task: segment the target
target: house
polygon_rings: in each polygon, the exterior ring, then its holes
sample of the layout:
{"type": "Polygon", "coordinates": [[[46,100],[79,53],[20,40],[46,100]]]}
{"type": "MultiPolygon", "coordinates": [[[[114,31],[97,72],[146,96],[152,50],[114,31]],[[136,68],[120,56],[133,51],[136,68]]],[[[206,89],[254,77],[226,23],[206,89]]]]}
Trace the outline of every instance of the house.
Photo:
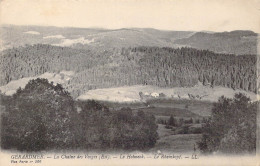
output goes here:
{"type": "Polygon", "coordinates": [[[159,97],[159,94],[155,92],[154,92],[150,94],[152,95],[151,96],[156,98],[159,97]]]}

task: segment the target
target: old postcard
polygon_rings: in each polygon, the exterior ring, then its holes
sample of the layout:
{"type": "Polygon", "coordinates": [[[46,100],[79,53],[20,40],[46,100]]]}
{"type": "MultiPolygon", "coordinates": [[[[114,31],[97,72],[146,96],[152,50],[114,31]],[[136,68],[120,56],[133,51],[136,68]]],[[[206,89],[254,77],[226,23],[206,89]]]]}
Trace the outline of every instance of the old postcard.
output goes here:
{"type": "Polygon", "coordinates": [[[254,166],[260,164],[259,147],[259,86],[259,66],[260,0],[255,0],[1,0],[0,5],[0,109],[1,120],[0,141],[1,147],[0,166],[55,165],[179,165],[229,165],[254,166]]]}

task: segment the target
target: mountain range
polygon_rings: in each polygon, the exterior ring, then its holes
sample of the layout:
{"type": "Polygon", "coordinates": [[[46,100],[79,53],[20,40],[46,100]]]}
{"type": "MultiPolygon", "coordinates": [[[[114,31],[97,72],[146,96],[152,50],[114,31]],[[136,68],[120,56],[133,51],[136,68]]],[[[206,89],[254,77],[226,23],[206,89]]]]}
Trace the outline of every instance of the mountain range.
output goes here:
{"type": "Polygon", "coordinates": [[[3,25],[0,28],[0,36],[1,50],[15,47],[37,44],[47,44],[57,46],[61,46],[85,49],[95,49],[97,48],[106,50],[114,48],[146,46],[153,47],[192,47],[198,49],[209,50],[218,53],[223,53],[240,55],[245,54],[257,54],[257,33],[250,31],[244,31],[218,32],[219,33],[203,31],[202,32],[184,31],[172,31],[160,30],[149,28],[126,28],[110,30],[112,29],[92,28],[51,27],[35,26],[25,26],[3,25]]]}
{"type": "MultiPolygon", "coordinates": [[[[18,87],[24,87],[28,80],[39,77],[47,78],[55,83],[60,83],[75,99],[91,90],[106,88],[115,88],[127,86],[150,86],[153,90],[157,87],[164,88],[187,88],[184,94],[178,93],[179,96],[191,94],[195,96],[204,95],[204,94],[191,93],[191,88],[201,83],[199,92],[204,90],[208,94],[212,93],[208,88],[220,87],[229,88],[233,92],[240,90],[253,94],[257,93],[257,69],[256,65],[257,61],[256,55],[258,34],[250,31],[212,32],[204,31],[200,32],[186,31],[172,31],[158,30],[150,28],[124,28],[115,30],[98,28],[86,28],[27,26],[1,25],[0,30],[1,53],[0,60],[0,91],[6,95],[15,93],[18,87]],[[65,73],[72,73],[68,77],[65,73]]],[[[168,94],[168,96],[173,96],[177,94],[168,94]]],[[[215,96],[225,95],[222,93],[215,96]]],[[[150,90],[152,93],[157,91],[150,90]]],[[[133,96],[138,96],[137,93],[133,96]]]]}

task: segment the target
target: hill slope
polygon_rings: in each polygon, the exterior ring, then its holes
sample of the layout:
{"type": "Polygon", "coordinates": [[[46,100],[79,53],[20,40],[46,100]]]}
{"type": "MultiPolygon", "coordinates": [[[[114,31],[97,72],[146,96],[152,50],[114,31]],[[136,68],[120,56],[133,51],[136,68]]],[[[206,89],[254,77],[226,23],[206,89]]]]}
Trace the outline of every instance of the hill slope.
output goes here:
{"type": "Polygon", "coordinates": [[[26,77],[31,77],[40,75],[46,72],[58,73],[63,70],[76,72],[74,76],[69,83],[71,88],[74,89],[73,96],[76,97],[81,94],[90,89],[137,85],[152,85],[162,87],[191,87],[195,85],[200,81],[203,85],[220,86],[236,89],[242,89],[247,91],[256,92],[256,55],[244,55],[238,56],[227,54],[217,54],[213,52],[188,48],[175,49],[171,48],[149,47],[141,47],[106,50],[101,50],[97,49],[93,50],[79,49],[46,45],[36,45],[6,50],[0,58],[1,86],[11,81],[26,77]]]}
{"type": "Polygon", "coordinates": [[[82,100],[92,99],[105,101],[118,102],[138,102],[142,101],[139,94],[141,92],[148,95],[151,95],[151,98],[159,98],[157,97],[152,97],[153,94],[158,94],[163,93],[165,96],[165,98],[180,99],[192,99],[188,96],[197,96],[201,97],[200,99],[195,97],[194,99],[198,100],[215,102],[223,95],[229,98],[233,98],[235,93],[239,93],[240,92],[245,94],[253,100],[257,99],[257,95],[251,92],[247,92],[242,90],[234,90],[229,88],[219,87],[219,86],[212,88],[205,86],[199,85],[192,87],[180,88],[182,87],[168,88],[163,88],[152,86],[134,85],[136,86],[128,86],[113,88],[97,89],[88,91],[88,92],[78,97],[77,99],[82,100]]]}
{"type": "Polygon", "coordinates": [[[244,54],[256,54],[257,34],[251,31],[237,31],[216,33],[212,32],[209,33],[205,32],[177,31],[167,31],[148,28],[128,28],[109,30],[111,29],[89,28],[72,28],[66,27],[62,28],[58,27],[28,26],[24,26],[2,25],[0,28],[1,33],[0,36],[1,50],[9,48],[35,44],[46,44],[58,46],[62,46],[87,49],[106,49],[128,47],[148,46],[163,47],[176,47],[174,48],[185,46],[201,49],[207,49],[215,52],[241,55],[244,54]]]}
{"type": "Polygon", "coordinates": [[[49,82],[53,82],[55,86],[55,84],[61,84],[66,86],[66,83],[73,77],[74,73],[75,72],[69,71],[62,71],[59,73],[49,73],[47,72],[41,75],[33,77],[27,77],[20,79],[12,81],[5,85],[0,87],[0,90],[2,94],[7,95],[12,95],[16,92],[18,88],[22,88],[23,89],[30,80],[38,78],[43,78],[48,79],[49,82]]]}
{"type": "Polygon", "coordinates": [[[174,41],[174,43],[182,45],[200,49],[207,49],[215,52],[222,53],[228,53],[240,55],[245,54],[256,54],[257,52],[257,34],[251,31],[230,31],[232,32],[212,33],[199,32],[187,38],[177,39],[179,40],[174,41]]]}
{"type": "Polygon", "coordinates": [[[104,49],[116,48],[127,47],[146,46],[173,47],[174,45],[172,41],[181,38],[187,37],[194,32],[170,31],[164,31],[152,29],[131,28],[127,28],[111,30],[107,29],[89,28],[66,28],[52,27],[30,26],[20,26],[4,25],[0,27],[1,32],[0,37],[2,46],[1,50],[9,48],[35,44],[47,44],[59,46],[63,46],[89,49],[98,47],[104,49]]]}

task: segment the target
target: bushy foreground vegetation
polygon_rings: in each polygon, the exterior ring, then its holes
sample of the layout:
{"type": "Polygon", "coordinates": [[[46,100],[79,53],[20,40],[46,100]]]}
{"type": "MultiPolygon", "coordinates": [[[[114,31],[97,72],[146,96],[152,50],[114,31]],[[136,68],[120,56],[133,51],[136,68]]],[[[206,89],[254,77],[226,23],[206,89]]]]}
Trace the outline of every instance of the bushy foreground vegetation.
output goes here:
{"type": "Polygon", "coordinates": [[[75,149],[102,150],[114,150],[118,149],[131,150],[144,150],[153,147],[158,137],[157,131],[157,126],[155,122],[155,117],[140,111],[133,112],[130,108],[123,108],[117,111],[110,111],[108,107],[95,101],[78,102],[74,101],[68,92],[64,90],[60,84],[54,85],[45,79],[37,79],[29,81],[24,89],[18,89],[16,93],[10,98],[6,98],[2,97],[1,103],[5,109],[1,117],[1,147],[4,149],[17,149],[21,151],[29,151],[75,149]]]}
{"type": "MultiPolygon", "coordinates": [[[[1,147],[4,149],[16,149],[23,151],[58,150],[70,149],[93,150],[145,150],[153,148],[158,138],[157,127],[154,115],[145,111],[132,110],[129,108],[124,107],[119,110],[114,109],[110,110],[107,106],[93,100],[87,101],[74,101],[68,92],[64,90],[60,84],[54,85],[45,79],[36,79],[29,82],[24,89],[18,89],[16,93],[11,97],[1,97],[1,103],[3,110],[1,117],[1,147]]],[[[200,150],[204,153],[220,152],[223,153],[247,153],[255,152],[256,146],[256,121],[257,107],[259,103],[253,102],[243,94],[240,93],[235,95],[233,99],[221,97],[218,102],[214,104],[210,118],[178,118],[173,115],[166,119],[157,119],[157,123],[162,125],[174,135],[202,134],[202,138],[197,144],[200,150]]]]}
{"type": "Polygon", "coordinates": [[[214,104],[211,119],[207,121],[203,128],[203,135],[202,139],[198,144],[201,151],[205,153],[217,152],[228,153],[250,153],[255,152],[256,148],[256,127],[257,123],[256,120],[257,110],[259,102],[251,102],[251,99],[240,93],[235,95],[233,99],[226,98],[224,96],[220,98],[218,102],[214,104]]]}
{"type": "Polygon", "coordinates": [[[169,134],[173,136],[178,135],[185,138],[185,135],[196,134],[200,135],[201,137],[199,141],[197,141],[197,146],[202,153],[226,153],[230,154],[247,153],[255,153],[256,147],[256,127],[257,123],[256,119],[259,102],[253,102],[247,97],[241,93],[236,93],[233,99],[227,98],[223,96],[219,98],[218,102],[213,103],[212,112],[211,116],[207,117],[193,117],[187,118],[179,117],[174,114],[165,118],[166,117],[161,117],[157,118],[157,123],[164,126],[163,128],[167,129],[169,134]]]}

